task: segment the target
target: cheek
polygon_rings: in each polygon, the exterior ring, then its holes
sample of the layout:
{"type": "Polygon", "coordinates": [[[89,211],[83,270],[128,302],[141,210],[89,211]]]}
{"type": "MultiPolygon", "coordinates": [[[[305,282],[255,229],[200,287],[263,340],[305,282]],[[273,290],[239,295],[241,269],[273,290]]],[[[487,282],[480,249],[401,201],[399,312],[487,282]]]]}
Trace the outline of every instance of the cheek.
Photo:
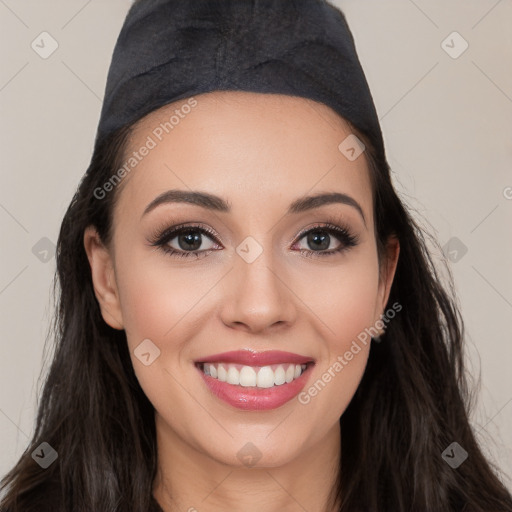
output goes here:
{"type": "Polygon", "coordinates": [[[175,266],[166,265],[165,256],[138,257],[133,253],[126,261],[121,258],[118,263],[119,288],[122,314],[131,350],[145,338],[154,339],[156,343],[161,343],[165,340],[173,340],[173,350],[180,350],[180,340],[184,340],[193,335],[194,327],[198,325],[195,320],[202,310],[202,300],[218,279],[206,272],[199,275],[193,271],[182,271],[175,266]]]}
{"type": "MultiPolygon", "coordinates": [[[[132,364],[139,383],[157,411],[166,411],[167,416],[176,411],[189,411],[196,406],[190,399],[190,393],[194,394],[196,383],[191,375],[192,362],[191,351],[196,345],[192,341],[205,337],[205,325],[212,320],[212,299],[215,295],[215,287],[220,281],[227,269],[214,267],[200,270],[189,264],[187,269],[178,267],[175,261],[172,265],[164,254],[134,249],[116,259],[116,272],[123,318],[132,364]],[[148,351],[141,351],[143,340],[151,340],[149,351],[159,355],[147,367],[137,355],[148,351]],[[170,402],[174,406],[169,409],[170,402]]],[[[176,419],[175,429],[180,421],[176,419]]]]}
{"type": "Polygon", "coordinates": [[[376,310],[378,289],[378,263],[377,258],[373,251],[365,249],[347,257],[335,266],[328,268],[316,268],[303,273],[307,278],[301,277],[294,289],[314,314],[311,318],[317,317],[318,326],[322,325],[320,335],[328,341],[327,345],[330,353],[329,360],[344,352],[353,340],[367,328],[373,325],[378,314],[376,310]]]}
{"type": "Polygon", "coordinates": [[[185,272],[167,264],[164,256],[137,254],[137,250],[132,250],[126,258],[121,257],[116,260],[119,291],[123,318],[131,359],[136,376],[144,392],[157,411],[163,411],[168,422],[173,424],[176,431],[182,429],[182,435],[186,437],[186,426],[179,417],[197,406],[190,399],[190,383],[181,377],[191,374],[186,350],[189,345],[188,341],[196,338],[201,327],[200,318],[205,316],[203,299],[218,279],[211,278],[207,275],[199,275],[195,272],[185,272]],[[150,352],[151,363],[147,365],[139,358],[138,354],[150,352]],[[152,342],[143,352],[138,349],[142,342],[148,339],[152,342]],[[153,352],[158,355],[153,361],[153,352]]]}
{"type": "Polygon", "coordinates": [[[347,260],[346,265],[340,265],[337,271],[324,272],[311,276],[315,286],[308,299],[308,305],[318,318],[317,324],[325,343],[321,361],[316,365],[313,377],[298,398],[300,402],[312,417],[322,417],[326,425],[334,424],[344,412],[358,387],[366,366],[371,343],[369,328],[373,326],[376,319],[376,301],[378,289],[378,264],[376,256],[369,251],[347,260]]]}

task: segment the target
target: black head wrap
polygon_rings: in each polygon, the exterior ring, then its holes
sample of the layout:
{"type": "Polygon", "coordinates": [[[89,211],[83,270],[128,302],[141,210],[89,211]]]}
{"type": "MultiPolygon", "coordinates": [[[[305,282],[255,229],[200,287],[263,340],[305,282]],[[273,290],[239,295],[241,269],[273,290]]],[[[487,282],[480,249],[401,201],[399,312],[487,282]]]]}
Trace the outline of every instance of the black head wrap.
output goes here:
{"type": "Polygon", "coordinates": [[[380,155],[384,154],[382,135],[373,100],[356,52],[353,38],[342,12],[324,0],[137,0],[128,12],[113,53],[97,135],[97,142],[124,125],[133,123],[156,109],[172,102],[215,90],[238,90],[305,97],[328,105],[368,137],[380,155]]]}

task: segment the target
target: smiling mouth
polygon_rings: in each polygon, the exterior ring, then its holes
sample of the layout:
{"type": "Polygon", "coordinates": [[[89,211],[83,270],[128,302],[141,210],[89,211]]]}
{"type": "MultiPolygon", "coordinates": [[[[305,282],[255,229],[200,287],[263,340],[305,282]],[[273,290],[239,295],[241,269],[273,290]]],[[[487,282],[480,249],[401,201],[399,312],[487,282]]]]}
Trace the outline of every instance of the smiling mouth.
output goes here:
{"type": "Polygon", "coordinates": [[[207,388],[214,396],[235,408],[247,411],[263,411],[275,409],[292,401],[302,390],[311,376],[313,368],[316,364],[315,359],[310,356],[277,350],[257,351],[243,349],[199,357],[194,362],[197,371],[207,388]]]}
{"type": "Polygon", "coordinates": [[[204,363],[200,362],[195,365],[206,375],[221,382],[242,388],[257,388],[266,389],[279,386],[290,383],[299,378],[313,362],[303,363],[304,364],[285,363],[262,366],[253,366],[224,362],[204,363]]]}

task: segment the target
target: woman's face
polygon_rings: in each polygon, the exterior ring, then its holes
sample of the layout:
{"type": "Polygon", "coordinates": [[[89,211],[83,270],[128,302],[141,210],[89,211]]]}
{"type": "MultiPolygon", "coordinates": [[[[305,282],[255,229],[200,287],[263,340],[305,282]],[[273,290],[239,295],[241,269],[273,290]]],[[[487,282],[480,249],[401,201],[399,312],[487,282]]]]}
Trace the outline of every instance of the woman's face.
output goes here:
{"type": "Polygon", "coordinates": [[[233,465],[279,466],[293,460],[323,441],[338,436],[339,420],[357,388],[366,365],[370,343],[364,329],[374,326],[384,312],[398,256],[398,245],[389,245],[389,260],[380,281],[369,174],[364,156],[357,157],[352,139],[339,146],[351,133],[349,126],[329,107],[303,98],[242,92],[214,92],[176,103],[150,114],[135,127],[125,158],[129,170],[121,183],[113,220],[113,244],[107,249],[96,243],[94,230],[88,228],[84,239],[104,320],[114,328],[125,329],[134,369],[143,390],[155,408],[158,434],[172,445],[190,447],[198,456],[233,465]],[[188,227],[189,231],[160,237],[161,233],[175,226],[188,227]]]}

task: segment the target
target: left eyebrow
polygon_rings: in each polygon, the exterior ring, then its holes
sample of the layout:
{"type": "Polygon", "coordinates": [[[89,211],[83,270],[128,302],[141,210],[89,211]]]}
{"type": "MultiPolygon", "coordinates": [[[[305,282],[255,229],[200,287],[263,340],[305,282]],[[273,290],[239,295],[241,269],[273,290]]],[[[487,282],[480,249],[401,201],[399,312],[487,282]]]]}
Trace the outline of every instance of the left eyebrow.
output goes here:
{"type": "MultiPolygon", "coordinates": [[[[231,212],[231,206],[229,202],[218,196],[204,192],[178,190],[174,189],[163,192],[150,202],[143,212],[142,217],[147,214],[161,204],[170,203],[187,203],[195,205],[211,210],[226,213],[231,212]]],[[[294,214],[299,213],[325,205],[337,203],[349,205],[357,210],[361,216],[366,227],[366,221],[364,213],[359,203],[353,198],[347,194],[336,192],[324,193],[302,197],[292,202],[288,209],[287,214],[294,214]]]]}
{"type": "Polygon", "coordinates": [[[300,198],[292,202],[288,210],[288,213],[300,213],[324,205],[336,203],[345,204],[351,206],[357,210],[361,216],[366,227],[366,221],[364,213],[359,203],[352,197],[346,194],[337,192],[331,193],[322,193],[315,195],[300,198]]]}

